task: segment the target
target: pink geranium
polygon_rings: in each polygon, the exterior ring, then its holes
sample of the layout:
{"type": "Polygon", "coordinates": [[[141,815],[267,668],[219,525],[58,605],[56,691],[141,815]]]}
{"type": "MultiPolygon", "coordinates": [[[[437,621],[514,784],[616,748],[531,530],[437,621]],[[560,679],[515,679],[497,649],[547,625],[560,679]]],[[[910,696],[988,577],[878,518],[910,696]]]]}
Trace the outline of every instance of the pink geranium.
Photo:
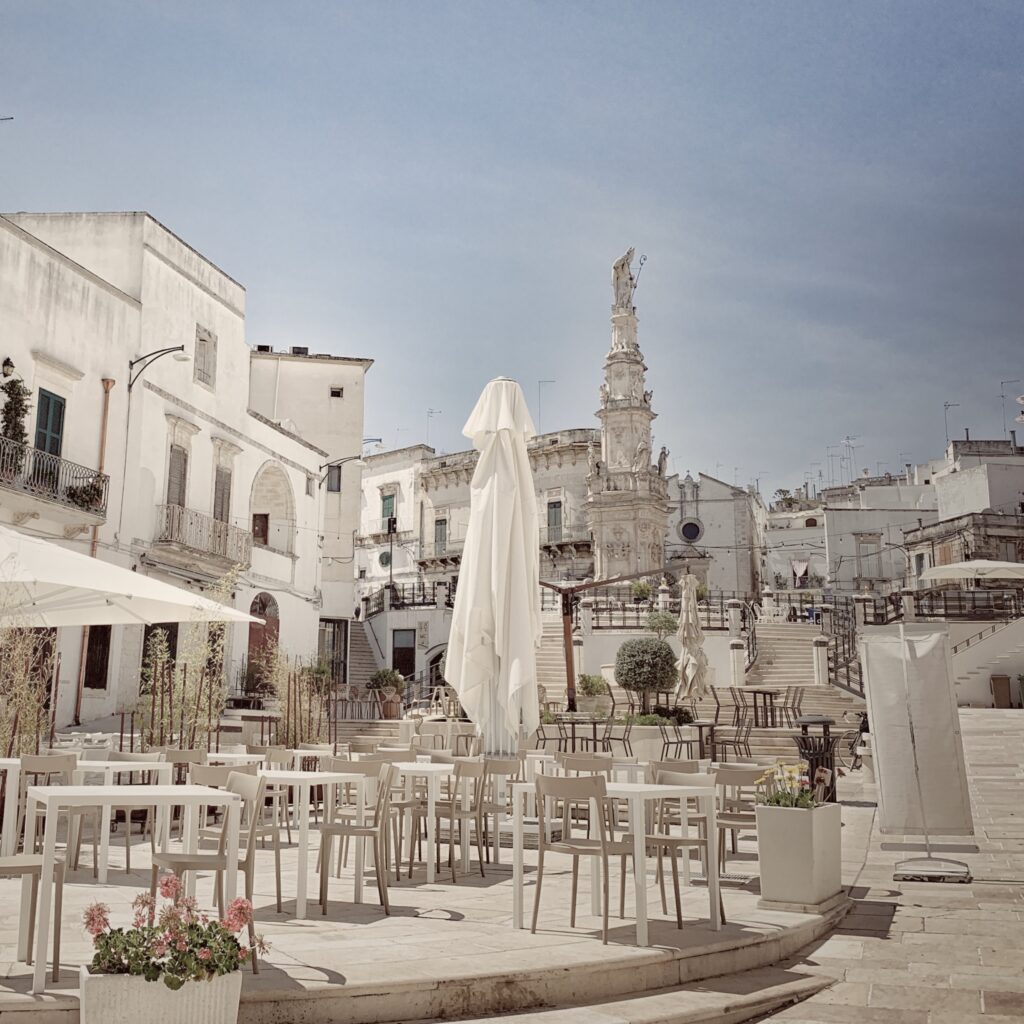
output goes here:
{"type": "Polygon", "coordinates": [[[212,957],[212,951],[208,948],[203,947],[199,950],[197,954],[198,959],[202,961],[209,961],[212,957]]]}
{"type": "Polygon", "coordinates": [[[159,892],[161,897],[167,899],[177,901],[182,891],[182,884],[180,879],[173,873],[168,873],[161,876],[159,880],[159,892]]]}
{"type": "Polygon", "coordinates": [[[229,905],[223,925],[231,931],[237,932],[248,926],[253,919],[252,905],[248,900],[240,897],[233,900],[229,905]]]}
{"type": "Polygon", "coordinates": [[[100,934],[109,928],[109,917],[110,909],[108,905],[101,903],[94,903],[86,908],[83,914],[84,925],[87,932],[94,937],[100,934]]]}

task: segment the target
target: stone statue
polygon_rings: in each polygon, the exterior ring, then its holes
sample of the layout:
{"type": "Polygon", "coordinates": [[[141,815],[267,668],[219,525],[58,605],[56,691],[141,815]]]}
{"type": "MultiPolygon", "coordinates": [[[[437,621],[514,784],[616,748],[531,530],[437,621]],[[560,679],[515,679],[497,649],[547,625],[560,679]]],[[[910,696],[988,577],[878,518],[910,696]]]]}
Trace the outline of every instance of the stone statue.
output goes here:
{"type": "Polygon", "coordinates": [[[592,477],[597,474],[597,462],[594,444],[592,440],[588,444],[587,456],[588,460],[588,476],[592,477]]]}
{"type": "Polygon", "coordinates": [[[631,264],[633,260],[635,251],[634,247],[630,247],[625,254],[616,261],[613,266],[613,276],[614,308],[630,310],[632,306],[631,299],[635,283],[635,279],[631,271],[631,264]]]}
{"type": "Polygon", "coordinates": [[[643,402],[645,405],[650,406],[652,401],[653,393],[653,389],[644,391],[643,396],[643,402]]]}
{"type": "Polygon", "coordinates": [[[657,460],[658,472],[660,476],[665,477],[668,459],[668,452],[665,446],[662,446],[657,460]]]}
{"type": "Polygon", "coordinates": [[[602,406],[607,406],[609,398],[609,389],[607,383],[602,383],[599,392],[602,406]]]}
{"type": "Polygon", "coordinates": [[[630,392],[629,396],[632,402],[636,402],[640,401],[641,393],[641,385],[639,380],[633,380],[630,385],[630,392]]]}
{"type": "Polygon", "coordinates": [[[633,472],[640,473],[650,469],[650,449],[646,440],[642,436],[637,445],[632,466],[633,472]]]}

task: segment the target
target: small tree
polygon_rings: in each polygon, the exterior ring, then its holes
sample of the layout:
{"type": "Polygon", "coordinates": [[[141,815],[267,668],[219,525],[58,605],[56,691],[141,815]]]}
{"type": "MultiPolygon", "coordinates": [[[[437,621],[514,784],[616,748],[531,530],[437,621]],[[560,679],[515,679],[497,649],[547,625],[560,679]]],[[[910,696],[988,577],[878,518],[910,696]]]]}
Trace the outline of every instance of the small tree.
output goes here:
{"type": "Polygon", "coordinates": [[[25,427],[25,420],[30,407],[28,400],[31,393],[27,386],[19,378],[11,377],[0,386],[0,390],[6,397],[0,419],[0,433],[4,437],[23,445],[28,443],[28,436],[25,427]]]}
{"type": "Polygon", "coordinates": [[[617,653],[615,665],[615,679],[621,687],[639,694],[643,713],[647,714],[649,707],[649,697],[652,692],[668,692],[674,688],[676,681],[676,657],[670,645],[665,640],[650,638],[626,640],[620,647],[617,653]]]}
{"type": "Polygon", "coordinates": [[[633,600],[639,603],[650,599],[652,592],[651,584],[646,579],[639,579],[632,582],[630,586],[631,594],[633,600]]]}
{"type": "Polygon", "coordinates": [[[396,670],[392,668],[385,668],[374,672],[367,681],[367,689],[380,691],[385,689],[392,688],[400,695],[404,692],[404,677],[396,670]]]}
{"type": "Polygon", "coordinates": [[[678,630],[678,619],[667,611],[653,611],[648,614],[646,621],[646,629],[650,632],[654,633],[659,640],[664,640],[668,636],[672,635],[678,630]]]}

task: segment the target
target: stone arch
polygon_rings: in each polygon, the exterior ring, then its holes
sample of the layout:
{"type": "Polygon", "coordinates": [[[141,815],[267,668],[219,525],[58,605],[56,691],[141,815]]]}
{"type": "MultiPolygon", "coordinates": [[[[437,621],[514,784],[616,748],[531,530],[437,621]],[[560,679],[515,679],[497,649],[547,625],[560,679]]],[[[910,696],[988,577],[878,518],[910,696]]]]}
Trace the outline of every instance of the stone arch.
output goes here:
{"type": "Polygon", "coordinates": [[[250,504],[255,544],[267,546],[290,554],[294,551],[296,526],[295,498],[287,473],[279,463],[268,459],[258,471],[253,481],[250,504]]]}
{"type": "Polygon", "coordinates": [[[275,598],[269,593],[261,592],[255,595],[248,610],[250,614],[264,620],[263,623],[250,622],[248,629],[247,662],[246,682],[249,690],[260,690],[264,684],[263,673],[263,664],[268,648],[273,648],[278,643],[280,624],[279,606],[275,598]]]}

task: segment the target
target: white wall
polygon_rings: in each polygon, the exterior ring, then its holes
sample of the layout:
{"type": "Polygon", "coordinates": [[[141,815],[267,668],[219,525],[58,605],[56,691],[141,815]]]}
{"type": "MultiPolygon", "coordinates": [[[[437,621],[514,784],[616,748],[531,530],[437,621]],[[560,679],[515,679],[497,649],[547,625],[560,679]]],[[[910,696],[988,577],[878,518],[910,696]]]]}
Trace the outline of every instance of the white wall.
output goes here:
{"type": "Polygon", "coordinates": [[[907,561],[904,549],[904,529],[917,528],[919,520],[926,526],[937,521],[937,513],[929,510],[887,509],[825,509],[826,554],[831,585],[843,591],[861,587],[860,576],[898,583],[904,579],[907,571],[907,561]],[[878,534],[880,538],[879,553],[873,565],[861,564],[859,571],[857,560],[857,534],[878,534]]]}

